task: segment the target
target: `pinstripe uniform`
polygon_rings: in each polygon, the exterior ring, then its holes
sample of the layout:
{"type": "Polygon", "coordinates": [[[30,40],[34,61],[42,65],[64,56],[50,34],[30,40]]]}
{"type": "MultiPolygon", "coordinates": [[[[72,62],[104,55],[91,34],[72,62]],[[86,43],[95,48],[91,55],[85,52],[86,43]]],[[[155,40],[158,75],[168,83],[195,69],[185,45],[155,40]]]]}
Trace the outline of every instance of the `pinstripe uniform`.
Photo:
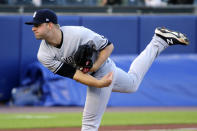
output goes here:
{"type": "MultiPolygon", "coordinates": [[[[74,63],[73,56],[77,50],[79,46],[80,45],[89,44],[93,44],[96,50],[101,50],[107,46],[108,42],[108,40],[102,36],[84,27],[80,26],[64,26],[60,28],[63,33],[63,39],[61,48],[57,48],[48,44],[47,43],[45,40],[42,40],[38,53],[38,60],[53,72],[56,73],[58,70],[64,64],[62,63],[72,64],[70,65],[75,66],[74,63]]],[[[95,60],[97,55],[95,51],[93,58],[95,60]]]]}
{"type": "MultiPolygon", "coordinates": [[[[150,43],[146,48],[134,61],[131,65],[129,72],[127,73],[122,70],[115,65],[113,61],[109,57],[93,75],[94,77],[99,79],[109,72],[114,71],[114,77],[112,83],[109,87],[103,88],[87,87],[87,94],[86,101],[83,114],[82,127],[82,131],[97,131],[103,114],[105,110],[112,91],[125,92],[135,92],[138,88],[145,74],[158,54],[164,49],[168,46],[166,42],[159,37],[155,35],[150,43]]],[[[79,45],[88,44],[93,44],[96,50],[100,51],[106,47],[109,43],[107,39],[100,35],[84,27],[78,26],[64,26],[60,28],[63,33],[63,39],[62,43],[61,48],[57,48],[46,43],[46,41],[42,40],[38,53],[38,58],[41,63],[50,70],[55,73],[60,69],[64,62],[65,63],[69,64],[75,67],[75,64],[73,60],[73,56],[78,49],[79,45]]],[[[93,56],[94,56],[94,62],[97,58],[98,52],[95,52],[93,56]]]]}
{"type": "MultiPolygon", "coordinates": [[[[135,92],[138,88],[144,76],[157,56],[166,48],[170,45],[174,45],[178,44],[183,45],[188,45],[189,41],[185,35],[179,32],[169,30],[165,28],[160,28],[156,28],[155,33],[151,41],[144,50],[137,57],[132,63],[128,72],[126,72],[116,66],[113,61],[109,58],[101,65],[97,71],[91,74],[94,78],[100,79],[108,73],[113,71],[113,78],[112,82],[109,87],[102,88],[90,87],[87,88],[87,94],[86,101],[83,113],[82,127],[82,131],[97,131],[99,127],[103,114],[105,110],[112,91],[123,92],[135,92]]],[[[96,51],[94,52],[93,57],[93,63],[97,60],[99,52],[112,43],[102,36],[84,27],[80,26],[64,26],[60,28],[61,30],[61,42],[56,47],[51,45],[44,40],[42,40],[37,56],[39,61],[47,68],[53,72],[57,74],[71,78],[75,75],[77,69],[75,63],[73,59],[75,53],[80,45],[88,44],[94,47],[96,51]]],[[[28,25],[33,25],[32,30],[37,39],[44,39],[49,34],[46,34],[52,27],[51,23],[58,24],[57,16],[52,10],[46,9],[42,9],[34,12],[33,20],[24,23],[28,25]],[[49,23],[45,24],[42,23],[49,23]]],[[[49,31],[53,32],[48,40],[53,39],[57,37],[52,30],[49,31]],[[50,37],[53,35],[55,37],[50,37]]],[[[57,29],[60,34],[59,28],[57,29]]]]}

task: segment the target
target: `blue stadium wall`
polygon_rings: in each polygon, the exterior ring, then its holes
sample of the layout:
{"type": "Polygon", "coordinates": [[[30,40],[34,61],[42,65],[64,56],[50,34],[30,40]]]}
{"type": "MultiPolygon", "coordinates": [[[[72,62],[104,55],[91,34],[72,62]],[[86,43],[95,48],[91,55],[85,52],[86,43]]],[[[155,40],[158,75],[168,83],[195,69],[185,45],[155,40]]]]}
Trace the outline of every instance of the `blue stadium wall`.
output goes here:
{"type": "MultiPolygon", "coordinates": [[[[172,55],[176,54],[183,55],[188,55],[190,59],[190,54],[197,54],[197,42],[196,38],[197,34],[197,16],[191,15],[185,15],[173,16],[169,15],[143,16],[62,16],[64,15],[58,17],[61,26],[66,25],[75,25],[84,26],[91,29],[96,32],[103,35],[109,39],[110,41],[114,43],[115,47],[114,51],[112,55],[121,57],[126,58],[125,55],[135,55],[140,53],[150,41],[154,33],[155,28],[159,26],[164,26],[168,28],[175,30],[179,30],[187,35],[190,41],[190,45],[186,47],[180,46],[174,46],[165,50],[162,54],[167,55],[172,55]]],[[[1,28],[0,32],[1,38],[1,49],[0,56],[1,60],[0,69],[0,101],[6,101],[10,99],[11,89],[19,85],[20,85],[21,74],[28,66],[30,64],[37,60],[37,52],[39,47],[40,41],[35,39],[30,27],[24,24],[25,21],[31,20],[32,16],[0,16],[0,24],[1,28]]],[[[137,94],[132,94],[132,99],[140,99],[140,103],[145,106],[154,105],[153,103],[149,104],[144,97],[146,95],[141,96],[137,94]]],[[[197,84],[192,82],[192,86],[188,87],[188,84],[183,84],[184,88],[181,88],[184,93],[185,88],[190,88],[190,92],[196,92],[197,97],[197,84]]],[[[193,68],[184,67],[184,70],[189,70],[194,73],[197,71],[197,66],[196,62],[191,63],[193,68]]],[[[190,104],[185,104],[189,101],[182,101],[184,104],[183,105],[197,106],[197,98],[195,97],[190,104]]],[[[141,86],[143,85],[142,92],[145,92],[150,85],[143,82],[141,86]]],[[[165,85],[167,82],[163,80],[157,79],[160,81],[157,86],[165,85]]],[[[191,78],[192,80],[197,81],[197,75],[194,74],[191,78]]],[[[126,104],[122,105],[131,106],[138,106],[140,105],[132,103],[134,104],[126,104]]],[[[111,98],[115,98],[119,95],[121,95],[121,93],[118,94],[114,93],[111,98]]],[[[117,105],[110,98],[111,105],[117,105]]],[[[162,92],[154,90],[155,95],[162,92]]],[[[180,58],[181,64],[185,64],[184,63],[181,56],[180,58]]],[[[124,99],[131,96],[127,94],[124,98],[118,97],[124,99]]],[[[165,94],[165,98],[169,96],[173,94],[165,94]]],[[[173,104],[167,104],[170,105],[182,105],[178,103],[173,104]]],[[[155,68],[157,70],[156,75],[161,72],[155,68]]],[[[169,74],[164,73],[167,78],[169,74]]],[[[121,67],[126,69],[129,67],[121,67]]],[[[150,77],[148,75],[145,80],[150,77]]],[[[157,61],[156,64],[152,66],[157,66],[157,61]]],[[[177,70],[181,73],[182,70],[177,70]]],[[[159,64],[163,62],[158,61],[159,64]]],[[[172,63],[173,60],[168,62],[172,63]]],[[[128,65],[130,61],[126,63],[128,65]]],[[[195,96],[193,93],[192,96],[195,96]]],[[[157,105],[161,105],[159,104],[154,104],[157,105]]],[[[176,61],[174,64],[176,65],[176,61]]],[[[177,74],[176,72],[173,73],[177,74]]]]}

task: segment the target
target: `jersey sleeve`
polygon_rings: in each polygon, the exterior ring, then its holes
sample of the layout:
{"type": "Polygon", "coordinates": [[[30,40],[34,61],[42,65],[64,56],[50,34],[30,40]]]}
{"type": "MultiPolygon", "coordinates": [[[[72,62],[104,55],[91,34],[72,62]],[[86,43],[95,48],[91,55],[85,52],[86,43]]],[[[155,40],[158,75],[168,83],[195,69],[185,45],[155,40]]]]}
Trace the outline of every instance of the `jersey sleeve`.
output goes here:
{"type": "Polygon", "coordinates": [[[56,73],[63,64],[63,63],[57,60],[56,60],[51,56],[44,52],[39,51],[37,57],[38,59],[41,63],[42,64],[47,68],[54,73],[56,73]]]}
{"type": "Polygon", "coordinates": [[[47,52],[47,50],[43,51],[41,50],[43,49],[39,49],[37,57],[38,59],[44,66],[45,67],[47,68],[54,73],[59,75],[73,79],[73,77],[76,71],[76,67],[75,69],[74,67],[70,65],[57,60],[55,58],[52,54],[47,52]]]}
{"type": "Polygon", "coordinates": [[[107,46],[111,44],[111,43],[108,39],[101,35],[100,35],[97,33],[91,30],[87,29],[87,32],[86,32],[84,37],[86,42],[86,43],[93,44],[94,44],[94,45],[97,51],[98,49],[98,51],[102,50],[107,46]]]}
{"type": "Polygon", "coordinates": [[[95,45],[96,46],[96,50],[100,51],[101,50],[102,50],[107,46],[109,41],[108,40],[108,39],[103,36],[96,34],[95,35],[92,40],[92,41],[95,45]]]}
{"type": "Polygon", "coordinates": [[[76,72],[76,68],[75,68],[72,66],[68,64],[49,58],[51,57],[41,56],[41,54],[38,54],[38,60],[47,68],[54,73],[59,75],[73,79],[73,77],[76,72]]]}

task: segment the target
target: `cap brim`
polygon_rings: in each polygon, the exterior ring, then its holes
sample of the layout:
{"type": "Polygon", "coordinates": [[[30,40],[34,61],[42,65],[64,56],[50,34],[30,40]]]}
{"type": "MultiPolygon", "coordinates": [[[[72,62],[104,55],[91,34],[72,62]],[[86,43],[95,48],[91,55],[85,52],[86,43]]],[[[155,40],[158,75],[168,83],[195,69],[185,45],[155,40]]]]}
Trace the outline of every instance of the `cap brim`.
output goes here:
{"type": "Polygon", "coordinates": [[[35,23],[33,22],[25,22],[25,24],[29,25],[33,25],[35,23]]]}
{"type": "Polygon", "coordinates": [[[25,22],[25,24],[30,25],[38,24],[42,24],[42,23],[34,21],[29,21],[31,22],[25,22]]]}

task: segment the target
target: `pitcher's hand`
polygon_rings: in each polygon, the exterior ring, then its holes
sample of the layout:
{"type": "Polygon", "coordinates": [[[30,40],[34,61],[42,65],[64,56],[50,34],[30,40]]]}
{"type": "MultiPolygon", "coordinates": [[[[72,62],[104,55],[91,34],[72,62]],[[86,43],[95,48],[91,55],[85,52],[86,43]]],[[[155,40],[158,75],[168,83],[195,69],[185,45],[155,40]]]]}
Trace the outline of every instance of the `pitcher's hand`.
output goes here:
{"type": "Polygon", "coordinates": [[[107,87],[112,83],[113,77],[113,72],[110,72],[103,77],[102,78],[100,81],[99,88],[107,87]]]}

